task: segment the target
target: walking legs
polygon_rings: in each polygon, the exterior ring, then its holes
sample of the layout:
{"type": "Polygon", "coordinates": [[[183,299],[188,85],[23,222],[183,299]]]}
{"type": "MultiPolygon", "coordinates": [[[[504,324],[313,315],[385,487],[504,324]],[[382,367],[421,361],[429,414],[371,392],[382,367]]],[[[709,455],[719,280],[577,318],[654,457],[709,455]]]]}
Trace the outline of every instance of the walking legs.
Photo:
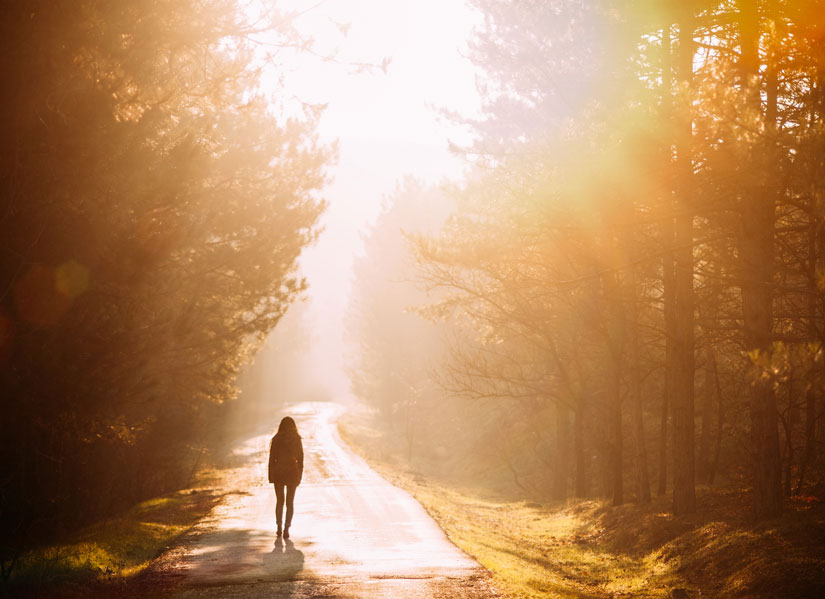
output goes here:
{"type": "Polygon", "coordinates": [[[284,538],[289,538],[289,529],[292,522],[294,510],[294,499],[296,490],[296,486],[279,484],[275,482],[276,504],[276,511],[277,533],[279,537],[282,533],[282,528],[284,505],[286,502],[286,520],[283,529],[284,538]]]}
{"type": "Polygon", "coordinates": [[[286,519],[285,526],[287,530],[290,526],[293,518],[294,508],[294,499],[296,490],[295,486],[288,485],[286,488],[286,519]]]}
{"type": "MultiPolygon", "coordinates": [[[[274,485],[276,496],[276,512],[277,534],[279,537],[282,532],[283,511],[285,498],[284,491],[284,485],[276,483],[274,485]]],[[[287,526],[288,528],[291,517],[291,511],[288,507],[287,516],[287,526]]]]}

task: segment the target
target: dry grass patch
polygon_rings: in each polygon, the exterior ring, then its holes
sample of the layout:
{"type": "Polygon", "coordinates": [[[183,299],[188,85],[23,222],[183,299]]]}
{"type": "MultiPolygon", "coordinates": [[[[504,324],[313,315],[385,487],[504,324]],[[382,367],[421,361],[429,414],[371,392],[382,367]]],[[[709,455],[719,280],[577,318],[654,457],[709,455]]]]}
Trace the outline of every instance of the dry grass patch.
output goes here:
{"type": "Polygon", "coordinates": [[[362,436],[360,429],[342,427],[342,436],[383,475],[415,496],[445,531],[451,540],[491,572],[497,587],[510,596],[530,599],[550,596],[561,598],[640,598],[663,599],[671,597],[674,589],[685,589],[690,597],[804,598],[825,596],[825,558],[822,541],[825,536],[822,503],[803,498],[791,499],[786,515],[775,521],[757,524],[748,519],[749,496],[739,491],[704,490],[699,493],[699,511],[693,516],[678,518],[669,513],[669,497],[658,498],[648,505],[627,505],[615,508],[596,500],[546,504],[503,500],[478,489],[468,489],[408,471],[376,436],[362,436]]]}

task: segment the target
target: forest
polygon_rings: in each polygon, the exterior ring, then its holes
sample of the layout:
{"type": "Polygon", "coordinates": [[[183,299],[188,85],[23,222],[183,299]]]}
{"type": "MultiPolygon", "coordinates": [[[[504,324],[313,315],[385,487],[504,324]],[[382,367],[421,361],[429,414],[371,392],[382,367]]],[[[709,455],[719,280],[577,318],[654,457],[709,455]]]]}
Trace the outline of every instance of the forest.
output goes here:
{"type": "Polygon", "coordinates": [[[472,144],[454,147],[470,164],[467,181],[434,188],[409,180],[388,198],[357,265],[350,324],[362,350],[351,363],[355,388],[403,438],[408,459],[439,462],[443,471],[477,458],[466,474],[481,479],[492,471],[528,497],[607,497],[614,506],[668,494],[674,515],[696,512],[697,485],[749,488],[748,511],[756,520],[777,517],[789,496],[822,497],[825,390],[825,13],[821,2],[511,2],[480,0],[473,3],[484,16],[469,49],[483,95],[483,117],[462,120],[474,133],[472,144]]]}
{"type": "MultiPolygon", "coordinates": [[[[333,248],[354,260],[346,297],[313,299],[328,313],[345,304],[346,391],[324,387],[330,363],[302,363],[313,345],[334,349],[334,335],[310,322],[313,285],[301,261],[325,234],[339,145],[321,132],[327,105],[307,100],[286,85],[305,57],[345,71],[355,88],[363,73],[389,77],[395,63],[378,53],[348,63],[297,24],[326,4],[227,0],[30,0],[0,6],[0,393],[0,586],[22,572],[38,588],[38,550],[83,539],[131,513],[136,525],[170,525],[131,565],[83,562],[84,576],[107,582],[148,569],[218,504],[259,513],[273,501],[269,482],[250,477],[284,407],[292,407],[306,446],[306,472],[296,513],[355,472],[356,451],[381,474],[413,494],[450,540],[497,577],[497,564],[463,545],[465,531],[505,528],[476,517],[489,501],[505,501],[520,519],[513,539],[539,549],[526,561],[575,581],[576,589],[540,585],[518,596],[687,598],[689,593],[748,597],[814,597],[825,588],[821,554],[825,492],[825,2],[818,0],[466,0],[476,19],[465,48],[481,107],[478,115],[436,105],[437,117],[465,135],[442,140],[465,171],[436,184],[412,160],[355,247],[333,248]],[[646,575],[617,593],[583,561],[581,568],[547,549],[559,540],[545,522],[582,521],[620,531],[610,546],[646,575]],[[701,578],[656,579],[653,564],[680,563],[701,571],[703,551],[732,558],[701,578]],[[181,523],[142,521],[155,503],[162,505],[196,505],[181,523]],[[240,433],[260,444],[242,455],[230,449],[240,433]],[[360,425],[387,443],[372,455],[360,425]],[[651,539],[668,525],[670,546],[651,539]],[[751,550],[759,563],[741,565],[751,550]]],[[[300,533],[287,547],[299,568],[266,575],[292,592],[320,592],[339,560],[321,560],[324,535],[308,526],[302,554],[300,533]]],[[[370,500],[316,508],[315,526],[335,510],[371,521],[370,500]]],[[[256,554],[269,531],[257,519],[259,538],[240,548],[237,566],[282,558],[256,554]]],[[[556,543],[601,548],[599,530],[556,543]]],[[[352,189],[343,201],[354,223],[365,209],[352,189]]],[[[376,573],[369,582],[423,580],[406,572],[376,573]]],[[[336,48],[351,28],[328,17],[336,48]]],[[[380,114],[378,93],[362,100],[364,112],[380,114]]],[[[374,164],[350,179],[384,176],[374,164]]],[[[427,45],[428,31],[415,31],[416,43],[427,45]]],[[[421,520],[399,530],[425,530],[421,520]]]]}
{"type": "Polygon", "coordinates": [[[0,428],[0,534],[4,577],[24,548],[108,516],[142,500],[185,485],[217,430],[240,368],[306,285],[294,268],[299,252],[317,236],[316,222],[325,205],[319,193],[326,181],[325,166],[334,158],[334,149],[318,144],[315,133],[319,113],[312,106],[297,114],[275,113],[257,86],[258,74],[249,66],[258,50],[256,31],[275,30],[284,49],[304,43],[274,9],[252,21],[239,12],[233,1],[87,2],[45,0],[4,3],[0,13],[2,56],[2,219],[0,223],[0,383],[4,405],[0,428]]]}

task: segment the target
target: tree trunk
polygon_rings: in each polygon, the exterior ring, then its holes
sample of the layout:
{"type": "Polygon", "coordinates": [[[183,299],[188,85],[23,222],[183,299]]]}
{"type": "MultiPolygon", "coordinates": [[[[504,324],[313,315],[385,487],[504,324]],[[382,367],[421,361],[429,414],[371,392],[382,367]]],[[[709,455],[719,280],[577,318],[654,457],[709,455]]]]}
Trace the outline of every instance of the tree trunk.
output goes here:
{"type": "Polygon", "coordinates": [[[676,171],[675,268],[673,301],[675,326],[673,344],[674,357],[671,400],[673,423],[673,464],[674,468],[673,513],[678,515],[695,512],[694,403],[694,316],[693,279],[693,211],[691,193],[693,170],[691,151],[692,126],[689,90],[692,81],[693,57],[693,15],[685,9],[679,24],[679,45],[678,64],[681,96],[679,104],[676,137],[676,171]]]}
{"type": "Polygon", "coordinates": [[[567,497],[567,486],[569,467],[569,425],[568,408],[563,402],[557,401],[555,406],[556,410],[556,447],[552,488],[552,498],[558,500],[565,500],[567,497]]]}
{"type": "Polygon", "coordinates": [[[416,400],[408,398],[405,403],[405,420],[404,427],[405,438],[407,445],[407,462],[411,465],[412,461],[415,433],[414,413],[415,401],[416,400]]]}
{"type": "Polygon", "coordinates": [[[707,482],[710,486],[713,484],[718,467],[721,453],[721,445],[724,426],[724,407],[723,398],[718,370],[718,362],[717,362],[715,353],[712,349],[709,356],[712,360],[713,378],[716,386],[717,410],[716,438],[715,442],[714,457],[708,473],[707,482]]]}
{"type": "MultiPolygon", "coordinates": [[[[807,375],[807,384],[805,402],[805,441],[796,486],[796,494],[801,494],[804,484],[807,468],[814,462],[816,454],[816,429],[817,415],[816,410],[817,396],[821,391],[823,383],[821,372],[814,366],[807,375]]],[[[822,299],[818,289],[819,255],[817,251],[821,234],[821,226],[815,215],[811,214],[810,230],[808,241],[808,261],[807,265],[809,290],[808,299],[807,333],[810,342],[815,342],[819,334],[817,326],[818,316],[822,307],[822,299]]]]}
{"type": "MultiPolygon", "coordinates": [[[[602,294],[604,314],[606,315],[605,328],[605,338],[606,358],[609,362],[607,370],[606,409],[608,448],[608,468],[609,496],[614,507],[624,503],[623,480],[623,441],[622,418],[622,395],[621,391],[623,359],[623,350],[625,338],[625,320],[623,312],[622,295],[617,272],[610,272],[602,276],[602,294]]],[[[613,245],[608,248],[613,255],[618,250],[613,245]]]]}
{"type": "MultiPolygon", "coordinates": [[[[701,429],[699,447],[699,457],[697,465],[699,478],[707,484],[711,484],[711,471],[715,469],[715,464],[711,467],[711,449],[713,441],[713,416],[714,406],[721,408],[721,395],[718,377],[718,371],[714,340],[708,327],[704,327],[704,355],[702,400],[700,409],[701,421],[701,429]]],[[[720,263],[716,262],[713,266],[710,287],[704,310],[704,320],[710,323],[717,323],[722,292],[722,271],[720,263]]],[[[720,439],[721,429],[717,429],[717,439],[720,439]]],[[[721,426],[719,415],[717,415],[717,426],[721,426]]]]}
{"type": "Polygon", "coordinates": [[[806,471],[809,464],[813,463],[815,458],[816,444],[816,395],[814,391],[814,384],[809,384],[806,394],[805,411],[805,448],[799,470],[796,488],[796,493],[801,494],[803,488],[806,471]]]}
{"type": "Polygon", "coordinates": [[[634,459],[636,502],[641,503],[649,503],[651,499],[644,428],[641,386],[641,371],[637,315],[634,315],[634,321],[630,323],[629,356],[630,395],[632,415],[632,425],[634,449],[634,459]]]}
{"type": "MultiPolygon", "coordinates": [[[[713,410],[717,387],[717,383],[715,379],[715,358],[713,349],[709,347],[705,352],[705,362],[703,368],[703,377],[702,400],[700,409],[701,425],[699,448],[699,456],[697,466],[699,478],[707,483],[709,478],[710,466],[710,454],[712,439],[712,430],[713,410]]],[[[715,301],[716,297],[712,297],[711,302],[715,301]]]]}
{"type": "MultiPolygon", "coordinates": [[[[668,374],[667,372],[662,399],[662,406],[661,410],[658,461],[659,466],[658,471],[657,495],[661,496],[667,493],[667,473],[668,451],[667,435],[668,431],[668,397],[669,391],[667,382],[668,374]]],[[[667,362],[667,354],[666,356],[666,364],[667,362]]]]}
{"type": "Polygon", "coordinates": [[[575,462],[576,473],[575,484],[575,496],[578,498],[583,498],[587,496],[587,461],[584,446],[584,415],[585,407],[581,401],[575,413],[574,430],[574,440],[575,462]]]}
{"type": "MultiPolygon", "coordinates": [[[[742,226],[741,255],[743,272],[742,295],[743,319],[746,346],[751,356],[758,361],[768,359],[771,351],[773,317],[772,312],[772,282],[774,249],[774,197],[765,180],[766,172],[771,165],[767,159],[769,145],[773,143],[773,124],[775,116],[776,89],[768,87],[768,113],[764,119],[767,142],[763,152],[754,143],[751,164],[756,165],[755,177],[746,180],[742,209],[742,226]]],[[[776,400],[771,380],[767,377],[756,375],[750,389],[751,434],[753,454],[754,509],[757,519],[779,516],[782,510],[781,466],[780,459],[776,400]]],[[[756,0],[740,0],[740,22],[742,83],[749,95],[749,112],[746,116],[748,128],[755,127],[762,121],[759,76],[759,18],[756,0]]]]}
{"type": "Polygon", "coordinates": [[[783,494],[787,497],[791,497],[793,488],[792,478],[793,470],[796,457],[796,448],[794,443],[795,431],[797,430],[799,422],[799,409],[795,402],[795,382],[792,370],[786,385],[787,389],[788,405],[787,416],[784,422],[784,449],[783,471],[783,494]]]}
{"type": "Polygon", "coordinates": [[[556,410],[564,410],[563,428],[565,439],[563,448],[564,462],[564,487],[563,498],[566,498],[566,488],[569,475],[569,417],[568,412],[572,410],[574,418],[574,428],[573,432],[575,461],[575,497],[585,497],[587,489],[587,470],[584,443],[584,422],[586,407],[586,394],[580,370],[580,364],[578,351],[574,349],[572,359],[568,361],[562,360],[557,352],[555,344],[551,342],[551,359],[561,379],[562,385],[570,397],[577,399],[575,407],[560,405],[556,410]],[[570,372],[570,367],[578,367],[578,385],[575,384],[570,372]]]}
{"type": "Polygon", "coordinates": [[[622,426],[620,376],[619,371],[614,363],[613,374],[608,392],[608,407],[609,453],[608,457],[610,470],[609,474],[611,505],[616,506],[624,504],[623,487],[623,443],[622,426]]]}
{"type": "MultiPolygon", "coordinates": [[[[658,477],[657,494],[661,496],[667,493],[669,398],[673,389],[672,375],[675,369],[674,363],[673,342],[676,336],[675,315],[673,298],[674,276],[673,240],[674,236],[672,215],[664,220],[662,234],[665,251],[662,260],[662,294],[665,336],[665,368],[661,410],[659,443],[658,448],[658,477]]],[[[669,123],[672,119],[672,69],[671,34],[669,25],[662,30],[663,63],[662,68],[664,122],[669,123]]],[[[663,188],[663,199],[665,210],[669,213],[673,211],[672,184],[670,177],[666,177],[663,188]]],[[[670,173],[670,147],[664,152],[665,172],[670,173]]]]}

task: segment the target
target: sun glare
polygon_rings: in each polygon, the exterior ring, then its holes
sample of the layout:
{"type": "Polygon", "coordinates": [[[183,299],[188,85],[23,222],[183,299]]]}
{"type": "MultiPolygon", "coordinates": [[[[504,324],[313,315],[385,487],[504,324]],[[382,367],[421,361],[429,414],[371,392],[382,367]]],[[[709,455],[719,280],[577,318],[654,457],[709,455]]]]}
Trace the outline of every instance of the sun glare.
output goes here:
{"type": "Polygon", "coordinates": [[[2,597],[275,596],[514,598],[645,596],[654,599],[824,597],[825,467],[825,0],[616,1],[612,0],[35,0],[4,3],[0,16],[0,580],[2,597]]]}
{"type": "MultiPolygon", "coordinates": [[[[275,99],[287,95],[299,105],[306,103],[325,106],[318,130],[322,141],[338,143],[339,161],[328,170],[333,182],[325,195],[330,204],[322,222],[326,232],[316,245],[305,250],[301,258],[301,272],[312,281],[306,318],[319,336],[306,356],[306,364],[327,363],[327,377],[336,394],[348,394],[349,383],[344,371],[344,320],[348,304],[353,259],[361,251],[362,235],[377,216],[386,195],[391,193],[400,179],[407,175],[431,182],[461,174],[462,162],[448,151],[448,142],[468,143],[468,132],[442,117],[442,111],[451,111],[471,118],[480,112],[473,68],[464,56],[471,30],[478,22],[478,15],[461,0],[426,0],[414,3],[373,0],[322,2],[296,18],[296,27],[315,42],[313,54],[296,53],[276,69],[264,70],[262,91],[275,99]]],[[[284,4],[284,10],[302,11],[302,3],[284,4]]]]}

